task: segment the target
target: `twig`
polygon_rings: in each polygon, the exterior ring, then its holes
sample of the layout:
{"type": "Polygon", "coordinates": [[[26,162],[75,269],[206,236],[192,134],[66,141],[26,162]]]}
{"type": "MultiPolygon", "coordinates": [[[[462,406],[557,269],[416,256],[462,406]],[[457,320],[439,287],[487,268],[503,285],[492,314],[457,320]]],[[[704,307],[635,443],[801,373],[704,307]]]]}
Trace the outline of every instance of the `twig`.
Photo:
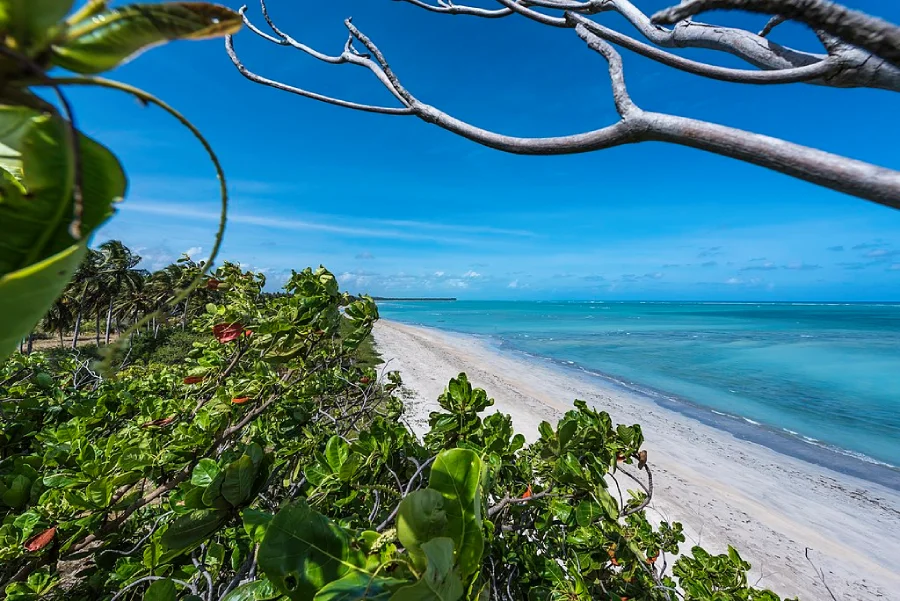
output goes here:
{"type": "Polygon", "coordinates": [[[811,559],[809,555],[810,548],[806,546],[805,551],[805,556],[807,560],[813,568],[823,585],[829,594],[833,601],[839,601],[835,595],[828,585],[825,579],[824,570],[817,568],[813,561],[811,559]]]}
{"type": "Polygon", "coordinates": [[[160,576],[145,576],[127,585],[115,594],[109,601],[115,601],[121,597],[128,590],[142,583],[169,579],[189,590],[192,594],[196,595],[196,588],[190,583],[177,579],[160,576]]]}
{"type": "Polygon", "coordinates": [[[487,516],[488,518],[492,518],[503,510],[510,504],[524,504],[550,496],[557,496],[549,490],[537,493],[525,498],[514,498],[506,495],[496,504],[488,509],[487,516]]]}

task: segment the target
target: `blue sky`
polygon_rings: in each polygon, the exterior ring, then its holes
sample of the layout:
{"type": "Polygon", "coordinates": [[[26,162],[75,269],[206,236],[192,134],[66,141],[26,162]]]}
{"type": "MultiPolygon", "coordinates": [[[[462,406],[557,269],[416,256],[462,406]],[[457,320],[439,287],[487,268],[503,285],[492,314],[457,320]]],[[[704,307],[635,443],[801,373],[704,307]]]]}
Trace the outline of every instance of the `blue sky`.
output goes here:
{"type": "MultiPolygon", "coordinates": [[[[518,157],[483,148],[413,118],[354,113],[259,86],[239,76],[218,41],[176,44],[152,50],[111,75],[160,95],[194,121],[222,155],[234,199],[223,257],[267,273],[272,288],[278,287],[292,268],[323,264],[337,274],[346,290],[383,295],[450,295],[471,299],[503,299],[900,300],[900,213],[733,160],[670,145],[648,143],[570,157],[518,157]]],[[[405,86],[422,99],[478,126],[513,135],[558,135],[593,129],[616,121],[604,63],[571,32],[543,27],[521,18],[487,20],[431,14],[392,0],[268,1],[272,14],[283,30],[323,51],[338,54],[347,36],[342,21],[348,16],[381,47],[405,86]]],[[[131,177],[130,192],[119,213],[95,239],[119,238],[142,254],[147,268],[158,268],[187,251],[199,259],[210,249],[217,215],[216,182],[200,146],[165,114],[108,91],[73,90],[81,128],[118,151],[131,177]]],[[[705,81],[623,51],[629,90],[641,108],[709,120],[778,137],[900,169],[900,102],[894,93],[870,90],[839,90],[803,85],[756,87],[705,81]]],[[[387,103],[391,100],[371,75],[356,67],[323,65],[298,52],[268,44],[246,30],[236,37],[237,50],[249,68],[268,77],[357,101],[387,103]]],[[[800,26],[777,28],[774,40],[816,51],[816,40],[800,26]]],[[[846,3],[900,23],[900,5],[879,0],[846,3]]],[[[705,20],[759,29],[764,17],[718,13],[705,20]]],[[[665,0],[643,0],[637,4],[649,13],[668,4],[665,0]]],[[[604,22],[631,31],[614,15],[603,15],[604,22]]],[[[714,57],[721,65],[743,66],[727,58],[714,57]]],[[[249,12],[262,25],[256,5],[249,12]]],[[[701,50],[683,54],[709,58],[701,50]]]]}

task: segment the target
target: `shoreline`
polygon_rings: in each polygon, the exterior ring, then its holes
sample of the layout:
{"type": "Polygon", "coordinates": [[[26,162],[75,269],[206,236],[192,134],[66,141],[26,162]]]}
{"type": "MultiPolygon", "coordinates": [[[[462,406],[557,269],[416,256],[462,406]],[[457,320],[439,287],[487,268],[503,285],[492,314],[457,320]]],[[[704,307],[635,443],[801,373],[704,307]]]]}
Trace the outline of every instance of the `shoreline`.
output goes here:
{"type": "Polygon", "coordinates": [[[380,320],[375,329],[376,343],[390,370],[402,372],[411,427],[419,434],[427,430],[427,417],[450,378],[465,370],[474,385],[485,389],[499,411],[512,415],[514,427],[531,441],[537,437],[537,426],[543,419],[554,423],[576,397],[609,412],[616,423],[641,423],[658,487],[651,508],[659,516],[684,523],[687,540],[684,550],[699,542],[711,552],[723,553],[731,543],[754,567],[751,580],[786,597],[798,595],[803,599],[831,599],[804,552],[810,547],[810,557],[839,599],[864,601],[890,598],[900,587],[900,579],[892,562],[900,553],[900,495],[894,490],[782,454],[755,442],[745,440],[593,375],[578,373],[524,353],[500,348],[474,336],[380,320]]]}
{"type": "Polygon", "coordinates": [[[623,381],[615,377],[581,365],[576,362],[560,360],[527,352],[502,339],[435,328],[418,324],[404,324],[414,327],[434,329],[454,335],[474,337],[498,352],[525,356],[529,360],[549,365],[553,369],[567,371],[566,376],[585,380],[586,385],[609,387],[625,393],[645,398],[656,405],[746,441],[762,445],[780,454],[889,489],[900,493],[900,468],[852,450],[837,447],[783,428],[761,423],[739,415],[721,412],[695,403],[688,399],[639,383],[623,381]]]}

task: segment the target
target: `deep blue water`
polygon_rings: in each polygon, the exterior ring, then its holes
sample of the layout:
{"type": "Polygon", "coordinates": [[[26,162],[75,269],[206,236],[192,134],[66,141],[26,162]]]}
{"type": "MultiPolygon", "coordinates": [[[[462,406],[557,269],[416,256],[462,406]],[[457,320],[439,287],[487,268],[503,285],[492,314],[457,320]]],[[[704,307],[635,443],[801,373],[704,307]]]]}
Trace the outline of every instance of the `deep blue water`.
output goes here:
{"type": "Polygon", "coordinates": [[[900,482],[900,305],[881,304],[721,303],[490,302],[460,301],[456,302],[379,302],[380,313],[385,318],[455,331],[489,336],[502,346],[530,353],[649,394],[659,403],[778,450],[898,488],[900,482]]]}

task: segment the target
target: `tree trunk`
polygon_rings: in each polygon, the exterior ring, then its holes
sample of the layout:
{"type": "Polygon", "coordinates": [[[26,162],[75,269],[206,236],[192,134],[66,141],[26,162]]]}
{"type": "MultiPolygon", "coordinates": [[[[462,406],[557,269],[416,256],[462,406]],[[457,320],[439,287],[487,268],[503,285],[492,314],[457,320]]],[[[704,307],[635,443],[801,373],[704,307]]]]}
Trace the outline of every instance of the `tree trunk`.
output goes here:
{"type": "Polygon", "coordinates": [[[100,309],[98,306],[96,316],[96,331],[95,329],[96,344],[99,348],[100,344],[100,334],[101,314],[100,309]]]}
{"type": "Polygon", "coordinates": [[[65,345],[64,340],[64,332],[62,327],[61,326],[58,330],[60,345],[61,348],[64,348],[65,345]]]}
{"type": "Polygon", "coordinates": [[[184,302],[184,307],[181,324],[182,330],[186,330],[186,324],[189,304],[191,299],[190,293],[186,298],[184,302]]]}
{"type": "Polygon", "coordinates": [[[107,315],[106,319],[105,340],[106,345],[109,345],[110,341],[111,327],[112,317],[113,301],[113,297],[111,297],[109,303],[107,315]]]}
{"type": "Polygon", "coordinates": [[[74,328],[72,347],[73,350],[77,348],[77,345],[80,334],[80,330],[82,318],[82,313],[80,310],[77,314],[75,323],[74,328]]]}
{"type": "Polygon", "coordinates": [[[23,337],[20,341],[19,350],[19,352],[24,354],[25,348],[25,344],[26,338],[23,337]]]}
{"type": "Polygon", "coordinates": [[[31,354],[33,350],[33,346],[34,334],[33,332],[30,332],[28,337],[27,348],[26,354],[31,354]]]}

